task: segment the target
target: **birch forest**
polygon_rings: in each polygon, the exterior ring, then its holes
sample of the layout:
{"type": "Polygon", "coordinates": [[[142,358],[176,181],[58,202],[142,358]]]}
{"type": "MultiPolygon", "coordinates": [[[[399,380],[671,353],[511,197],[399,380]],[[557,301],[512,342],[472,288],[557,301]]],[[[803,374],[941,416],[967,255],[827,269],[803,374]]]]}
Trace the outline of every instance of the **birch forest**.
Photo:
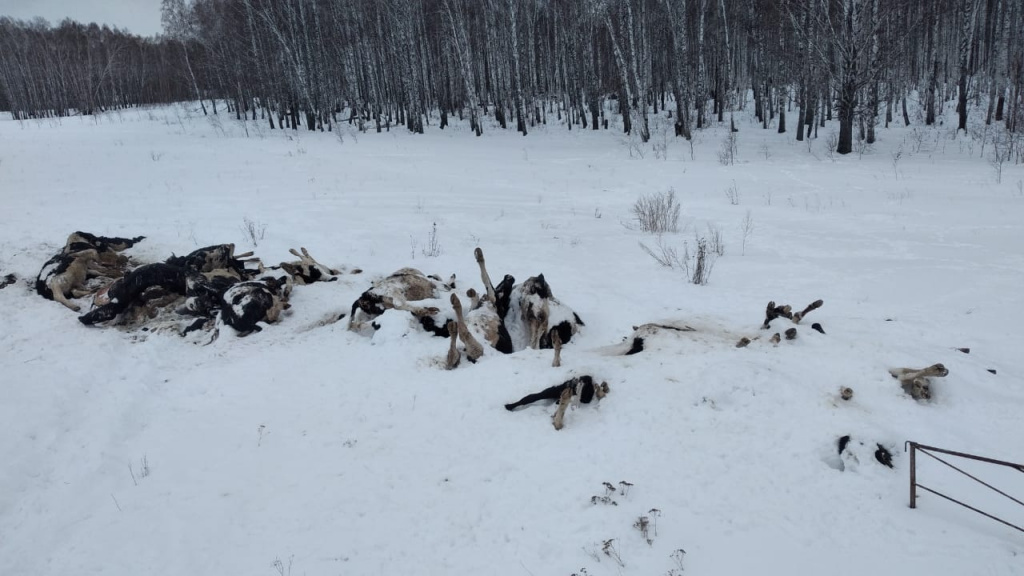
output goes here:
{"type": "Polygon", "coordinates": [[[569,130],[609,129],[609,116],[616,115],[613,127],[647,141],[652,114],[672,118],[677,137],[687,138],[710,123],[730,123],[734,111],[752,106],[763,128],[791,133],[797,141],[811,136],[827,120],[839,120],[838,153],[850,153],[855,132],[873,142],[875,128],[892,122],[934,124],[943,106],[956,109],[960,128],[966,130],[969,113],[1018,133],[1024,126],[1024,0],[163,0],[163,35],[143,38],[122,30],[66,20],[58,24],[0,18],[0,108],[19,120],[89,114],[129,107],[186,100],[198,102],[205,114],[228,114],[276,129],[329,131],[341,121],[365,131],[443,129],[454,117],[467,122],[477,136],[488,126],[529,134],[537,125],[552,123],[569,130]]]}

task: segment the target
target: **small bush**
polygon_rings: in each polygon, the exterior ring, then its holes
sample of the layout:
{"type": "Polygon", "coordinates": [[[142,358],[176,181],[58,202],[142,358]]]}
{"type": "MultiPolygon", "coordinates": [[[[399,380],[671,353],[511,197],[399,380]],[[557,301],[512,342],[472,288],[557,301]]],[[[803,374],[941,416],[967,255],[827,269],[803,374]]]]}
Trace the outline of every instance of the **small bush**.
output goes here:
{"type": "Polygon", "coordinates": [[[433,223],[431,231],[428,236],[427,242],[423,248],[422,253],[424,257],[436,257],[440,256],[442,252],[442,248],[439,242],[438,237],[437,224],[433,223]]]}
{"type": "Polygon", "coordinates": [[[669,232],[673,233],[678,231],[678,224],[681,208],[676,199],[674,189],[670,189],[666,192],[661,192],[645,195],[638,199],[633,206],[632,213],[637,225],[644,232],[659,234],[669,232]]]}
{"type": "Polygon", "coordinates": [[[624,567],[625,565],[617,549],[614,544],[614,539],[603,540],[601,549],[603,554],[612,560],[621,567],[624,567]]]}
{"type": "Polygon", "coordinates": [[[835,162],[836,158],[835,156],[838,145],[838,135],[835,131],[829,133],[826,143],[826,153],[831,161],[835,162]]]}
{"type": "Polygon", "coordinates": [[[254,247],[257,247],[259,242],[265,238],[267,224],[244,217],[243,220],[242,231],[252,242],[254,247]]]}
{"type": "Polygon", "coordinates": [[[652,249],[642,242],[639,242],[639,246],[650,256],[658,262],[662,267],[686,269],[686,264],[685,257],[680,256],[676,248],[666,243],[661,235],[658,235],[656,249],[652,249]]]}
{"type": "Polygon", "coordinates": [[[738,152],[737,137],[736,133],[731,132],[722,140],[718,156],[720,164],[728,166],[735,164],[738,152]]]}
{"type": "Polygon", "coordinates": [[[725,246],[722,237],[722,232],[721,228],[708,223],[708,242],[709,248],[713,251],[716,256],[723,256],[725,251],[725,246]]]}
{"type": "Polygon", "coordinates": [[[1010,154],[1006,146],[1002,143],[997,141],[993,143],[993,151],[989,163],[992,167],[994,172],[996,183],[1001,184],[1002,182],[1003,168],[1005,162],[1010,159],[1010,154]]]}
{"type": "Polygon", "coordinates": [[[741,225],[742,237],[742,242],[741,255],[745,255],[745,249],[749,237],[753,234],[755,227],[751,211],[748,209],[741,225]]]}
{"type": "Polygon", "coordinates": [[[665,267],[682,270],[690,283],[701,285],[707,285],[715,262],[718,256],[705,237],[695,237],[696,250],[691,253],[688,243],[684,243],[682,256],[678,250],[664,241],[663,237],[659,235],[655,250],[641,242],[639,244],[641,248],[661,265],[665,267]]]}
{"type": "Polygon", "coordinates": [[[716,257],[714,252],[709,249],[707,240],[702,237],[696,240],[696,251],[692,258],[687,257],[687,274],[692,284],[701,285],[706,285],[709,279],[716,257]]]}
{"type": "Polygon", "coordinates": [[[674,551],[670,556],[676,566],[668,571],[667,576],[681,576],[684,572],[684,565],[683,561],[686,553],[686,551],[680,548],[674,551]]]}
{"type": "Polygon", "coordinates": [[[740,194],[737,186],[734,180],[730,186],[725,190],[725,194],[731,206],[732,205],[740,205],[740,194]]]}

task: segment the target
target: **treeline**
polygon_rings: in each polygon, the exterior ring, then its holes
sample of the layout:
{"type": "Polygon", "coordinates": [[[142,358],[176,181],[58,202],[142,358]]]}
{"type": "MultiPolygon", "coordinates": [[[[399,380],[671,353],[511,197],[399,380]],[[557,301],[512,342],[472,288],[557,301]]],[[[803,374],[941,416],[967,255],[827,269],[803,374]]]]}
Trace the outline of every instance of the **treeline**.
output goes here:
{"type": "Polygon", "coordinates": [[[181,56],[172,50],[171,41],[140,38],[124,31],[94,24],[84,25],[67,19],[53,29],[43,20],[25,22],[0,17],[0,110],[10,110],[15,120],[92,113],[144,104],[180,101],[194,94],[180,76],[181,56]]]}
{"type": "Polygon", "coordinates": [[[55,30],[0,19],[0,75],[8,105],[17,117],[101,110],[113,106],[186,99],[199,100],[206,112],[217,113],[217,103],[227,100],[230,112],[280,128],[329,130],[343,120],[378,130],[401,124],[418,133],[435,117],[443,129],[452,115],[467,119],[477,135],[483,131],[482,115],[492,115],[500,126],[527,134],[533,126],[555,119],[573,128],[606,128],[609,109],[621,115],[624,129],[646,140],[650,134],[648,115],[661,113],[672,116],[678,136],[687,137],[710,122],[725,122],[753,91],[755,112],[765,128],[792,129],[797,139],[833,115],[840,120],[838,152],[850,152],[855,129],[872,142],[876,124],[891,122],[894,114],[909,124],[907,98],[920,98],[927,123],[934,123],[944,102],[955,102],[964,130],[969,110],[984,110],[986,122],[1004,122],[1007,130],[1020,131],[1024,117],[1024,0],[190,0],[163,0],[164,37],[148,41],[115,31],[65,22],[55,30]]]}

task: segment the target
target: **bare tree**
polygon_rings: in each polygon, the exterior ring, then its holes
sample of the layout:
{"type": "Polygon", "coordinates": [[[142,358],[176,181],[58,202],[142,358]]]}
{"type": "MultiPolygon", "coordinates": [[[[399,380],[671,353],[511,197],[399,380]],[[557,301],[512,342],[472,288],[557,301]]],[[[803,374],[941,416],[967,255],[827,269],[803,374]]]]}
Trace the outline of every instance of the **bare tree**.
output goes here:
{"type": "Polygon", "coordinates": [[[164,30],[168,37],[178,42],[181,48],[185,68],[195,93],[195,99],[199,102],[204,114],[207,114],[193,69],[191,65],[187,43],[191,40],[194,34],[194,26],[191,20],[189,10],[185,7],[184,0],[162,0],[161,9],[161,22],[164,30]]]}

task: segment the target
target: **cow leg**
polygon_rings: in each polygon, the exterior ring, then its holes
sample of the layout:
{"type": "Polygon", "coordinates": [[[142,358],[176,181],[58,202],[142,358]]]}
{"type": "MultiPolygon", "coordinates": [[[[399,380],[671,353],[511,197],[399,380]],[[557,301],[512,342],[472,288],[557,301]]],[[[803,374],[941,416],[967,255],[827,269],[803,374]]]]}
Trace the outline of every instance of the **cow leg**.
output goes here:
{"type": "Polygon", "coordinates": [[[61,291],[53,291],[53,296],[54,300],[62,304],[73,311],[78,312],[80,311],[80,306],[70,302],[61,291]]]}
{"type": "Polygon", "coordinates": [[[546,314],[543,314],[539,317],[532,318],[529,322],[530,330],[530,348],[535,349],[540,349],[542,336],[546,332],[547,328],[546,314]]]}
{"type": "MultiPolygon", "coordinates": [[[[308,250],[304,247],[300,247],[302,254],[301,258],[308,264],[312,265],[319,266],[327,270],[332,275],[339,275],[341,272],[338,270],[327,267],[323,265],[317,261],[309,254],[308,250]]],[[[292,253],[298,256],[292,248],[291,250],[292,253]]]]}
{"type": "MultiPolygon", "coordinates": [[[[542,337],[548,332],[549,326],[549,312],[547,299],[541,299],[538,307],[535,302],[531,302],[526,308],[527,318],[526,318],[530,333],[530,348],[535,349],[540,349],[542,337]]],[[[530,297],[532,299],[537,297],[530,297]]]]}
{"type": "Polygon", "coordinates": [[[820,299],[813,302],[807,306],[804,310],[800,312],[794,313],[792,318],[793,322],[798,324],[804,317],[812,311],[819,308],[823,305],[823,300],[820,299]]]}
{"type": "Polygon", "coordinates": [[[901,385],[905,392],[911,395],[914,399],[921,400],[929,400],[931,396],[929,377],[943,377],[948,375],[948,370],[940,363],[922,369],[904,368],[891,369],[890,374],[899,380],[901,385]]]}
{"type": "Polygon", "coordinates": [[[554,352],[554,356],[552,366],[555,367],[561,367],[561,362],[560,357],[562,342],[561,338],[557,329],[551,330],[551,341],[554,352]]]}
{"type": "MultiPolygon", "coordinates": [[[[909,382],[910,393],[913,398],[919,400],[923,399],[927,400],[931,399],[930,382],[927,378],[921,377],[917,377],[910,381],[909,382]]],[[[907,381],[903,381],[904,387],[907,387],[907,381]]]]}
{"type": "MultiPolygon", "coordinates": [[[[375,321],[381,314],[372,313],[360,307],[360,300],[357,300],[352,306],[349,316],[348,329],[357,332],[368,333],[369,330],[377,330],[379,327],[375,321]]],[[[382,298],[379,302],[383,311],[395,308],[390,298],[382,298]]]]}
{"type": "Polygon", "coordinates": [[[483,349],[480,344],[470,332],[465,322],[461,302],[456,294],[453,293],[450,299],[456,315],[458,332],[459,337],[463,342],[466,348],[467,356],[470,361],[474,362],[483,355],[483,349]]]}
{"type": "Polygon", "coordinates": [[[437,314],[441,311],[437,307],[427,307],[411,305],[405,302],[395,300],[389,297],[382,297],[382,302],[386,308],[394,309],[409,312],[417,317],[429,316],[437,314]]]}
{"type": "Polygon", "coordinates": [[[529,347],[532,349],[539,349],[540,332],[539,328],[535,322],[529,322],[529,347]]]}
{"type": "Polygon", "coordinates": [[[507,410],[512,411],[519,407],[527,405],[542,400],[558,400],[563,392],[568,387],[572,388],[570,384],[565,383],[547,388],[540,392],[527,395],[516,402],[504,405],[507,410]]]}
{"type": "Polygon", "coordinates": [[[761,329],[769,329],[771,321],[779,317],[783,317],[788,319],[792,319],[791,307],[788,305],[780,306],[776,306],[774,301],[770,301],[767,305],[766,310],[766,317],[761,329]]]}
{"type": "Polygon", "coordinates": [[[111,278],[118,278],[124,275],[122,271],[115,268],[110,268],[102,265],[98,262],[90,262],[87,268],[87,277],[97,277],[99,276],[111,278]]]}
{"type": "Polygon", "coordinates": [[[47,282],[47,286],[51,292],[54,300],[60,303],[70,309],[76,312],[80,311],[80,307],[67,299],[65,295],[65,289],[64,282],[56,281],[47,282]]]}
{"type": "Polygon", "coordinates": [[[559,400],[558,407],[552,419],[553,425],[556,430],[561,430],[564,426],[564,415],[566,410],[570,403],[573,396],[573,386],[567,386],[562,392],[559,400]]]}
{"type": "Polygon", "coordinates": [[[267,311],[265,315],[265,321],[270,324],[277,323],[282,313],[289,305],[280,298],[274,295],[273,300],[273,304],[267,311]]]}
{"type": "Polygon", "coordinates": [[[948,371],[943,364],[939,363],[922,369],[904,368],[899,368],[890,370],[890,374],[894,377],[902,381],[912,381],[918,378],[927,377],[944,377],[948,375],[948,371]]]}
{"type": "MultiPolygon", "coordinates": [[[[300,285],[306,285],[305,279],[303,276],[303,269],[301,265],[297,266],[295,264],[287,262],[282,262],[279,269],[283,269],[287,274],[293,278],[293,283],[300,285]]],[[[266,274],[261,262],[258,272],[261,275],[266,274]]]]}
{"type": "Polygon", "coordinates": [[[473,288],[469,288],[466,293],[467,296],[470,300],[471,305],[470,310],[475,310],[480,306],[481,302],[478,294],[473,288]]]}
{"type": "Polygon", "coordinates": [[[447,327],[450,334],[450,345],[446,361],[446,369],[450,370],[453,369],[459,365],[461,359],[461,355],[457,348],[457,341],[458,335],[456,323],[453,321],[449,321],[447,327]]]}
{"type": "Polygon", "coordinates": [[[494,287],[486,270],[484,257],[481,249],[478,246],[474,251],[475,258],[480,268],[482,281],[486,290],[487,297],[492,303],[497,301],[494,287]]]}
{"type": "Polygon", "coordinates": [[[895,368],[889,370],[890,375],[894,378],[901,380],[913,379],[913,377],[907,377],[920,371],[919,369],[905,368],[895,368]]]}
{"type": "Polygon", "coordinates": [[[920,370],[915,376],[915,378],[920,377],[944,377],[948,375],[949,372],[941,362],[920,370]]]}

